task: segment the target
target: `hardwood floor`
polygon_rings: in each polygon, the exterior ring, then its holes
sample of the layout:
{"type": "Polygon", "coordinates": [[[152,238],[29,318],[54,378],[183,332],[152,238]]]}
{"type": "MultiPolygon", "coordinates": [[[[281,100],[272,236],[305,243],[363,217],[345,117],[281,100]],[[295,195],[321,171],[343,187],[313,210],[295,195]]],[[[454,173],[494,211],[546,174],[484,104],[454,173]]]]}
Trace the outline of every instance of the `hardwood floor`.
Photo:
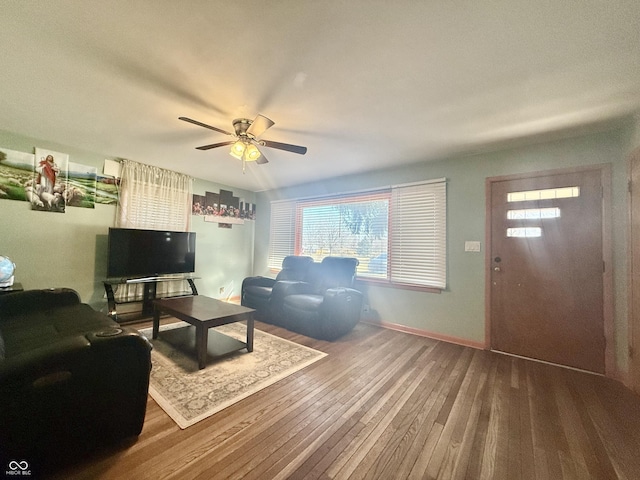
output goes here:
{"type": "Polygon", "coordinates": [[[232,478],[261,479],[363,478],[394,479],[452,478],[461,479],[640,479],[640,398],[614,381],[598,376],[359,324],[351,334],[333,343],[313,340],[257,321],[257,328],[329,353],[324,359],[183,431],[150,398],[144,428],[137,441],[109,449],[55,476],[66,479],[228,479],[232,478]]]}

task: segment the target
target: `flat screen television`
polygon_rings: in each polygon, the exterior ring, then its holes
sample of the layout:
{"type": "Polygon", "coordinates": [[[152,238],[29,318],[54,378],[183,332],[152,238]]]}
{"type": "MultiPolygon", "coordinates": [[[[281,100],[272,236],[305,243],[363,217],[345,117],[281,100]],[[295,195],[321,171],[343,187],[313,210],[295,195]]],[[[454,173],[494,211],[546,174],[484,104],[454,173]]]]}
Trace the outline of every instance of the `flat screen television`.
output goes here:
{"type": "Polygon", "coordinates": [[[153,277],[168,274],[178,274],[193,273],[195,269],[195,254],[196,232],[185,232],[150,230],[123,228],[110,228],[108,239],[108,259],[107,274],[109,278],[136,278],[153,277]]]}

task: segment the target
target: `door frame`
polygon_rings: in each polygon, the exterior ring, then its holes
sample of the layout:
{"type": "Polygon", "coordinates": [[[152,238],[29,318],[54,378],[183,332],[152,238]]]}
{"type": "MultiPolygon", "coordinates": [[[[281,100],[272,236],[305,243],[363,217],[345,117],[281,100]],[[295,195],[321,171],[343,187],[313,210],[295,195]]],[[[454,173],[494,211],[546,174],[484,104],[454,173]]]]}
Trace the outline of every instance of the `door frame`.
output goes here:
{"type": "Polygon", "coordinates": [[[640,170],[640,148],[635,148],[628,157],[628,230],[627,234],[629,239],[627,252],[628,296],[628,374],[625,383],[631,389],[640,394],[640,281],[636,281],[639,262],[634,260],[637,255],[640,259],[640,248],[636,248],[636,244],[640,245],[640,239],[633,226],[635,220],[633,212],[634,206],[634,201],[640,202],[640,181],[634,183],[634,169],[640,170]]]}
{"type": "Polygon", "coordinates": [[[523,173],[502,176],[488,177],[485,181],[485,319],[485,349],[492,349],[491,326],[491,285],[492,219],[491,196],[493,184],[498,182],[583,172],[592,171],[600,171],[602,187],[602,242],[604,266],[603,279],[603,322],[605,341],[605,376],[619,379],[615,358],[614,327],[613,276],[612,230],[611,219],[612,208],[611,195],[611,179],[612,171],[611,164],[597,164],[588,166],[557,169],[523,173]]]}

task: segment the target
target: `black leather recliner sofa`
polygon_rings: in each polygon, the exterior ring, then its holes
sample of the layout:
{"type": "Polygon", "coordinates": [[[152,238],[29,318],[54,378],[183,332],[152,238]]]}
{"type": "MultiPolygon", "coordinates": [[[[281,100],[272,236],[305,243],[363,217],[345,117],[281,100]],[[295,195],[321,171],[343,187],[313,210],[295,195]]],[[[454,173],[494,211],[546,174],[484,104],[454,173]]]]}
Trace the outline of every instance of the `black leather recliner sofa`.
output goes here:
{"type": "Polygon", "coordinates": [[[363,294],[354,288],[358,259],[348,257],[326,257],[319,263],[313,261],[310,257],[288,256],[283,260],[283,269],[275,279],[264,277],[248,277],[242,283],[242,305],[257,309],[257,319],[315,338],[332,341],[351,331],[360,319],[363,294]]]}
{"type": "Polygon", "coordinates": [[[121,327],[107,316],[82,303],[77,293],[70,289],[27,290],[0,296],[0,462],[4,469],[10,461],[27,462],[34,475],[80,458],[96,448],[127,438],[137,436],[141,431],[145,417],[151,364],[150,356],[151,346],[148,340],[134,329],[121,327]]]}

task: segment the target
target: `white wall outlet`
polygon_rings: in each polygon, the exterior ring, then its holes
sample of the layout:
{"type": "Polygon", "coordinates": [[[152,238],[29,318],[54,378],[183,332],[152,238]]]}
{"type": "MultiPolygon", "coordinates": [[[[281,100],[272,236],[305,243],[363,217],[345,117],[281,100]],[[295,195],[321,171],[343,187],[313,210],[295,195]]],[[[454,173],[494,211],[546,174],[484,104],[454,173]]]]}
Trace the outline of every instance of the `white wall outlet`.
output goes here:
{"type": "Polygon", "coordinates": [[[481,242],[479,241],[465,241],[465,252],[480,252],[481,250],[481,242]]]}

